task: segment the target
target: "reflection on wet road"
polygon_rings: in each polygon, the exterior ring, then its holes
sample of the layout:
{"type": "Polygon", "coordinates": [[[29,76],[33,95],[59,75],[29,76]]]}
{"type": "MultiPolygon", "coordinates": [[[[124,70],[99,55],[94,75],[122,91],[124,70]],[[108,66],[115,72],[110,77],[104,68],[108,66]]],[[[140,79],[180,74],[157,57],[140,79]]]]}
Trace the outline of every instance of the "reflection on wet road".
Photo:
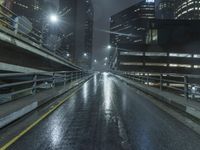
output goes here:
{"type": "Polygon", "coordinates": [[[155,106],[148,100],[144,97],[138,95],[136,91],[110,75],[111,74],[104,73],[100,75],[97,75],[91,80],[84,84],[82,88],[64,104],[39,124],[13,144],[9,149],[18,150],[49,150],[53,149],[64,150],[199,150],[200,146],[200,136],[155,106]]]}

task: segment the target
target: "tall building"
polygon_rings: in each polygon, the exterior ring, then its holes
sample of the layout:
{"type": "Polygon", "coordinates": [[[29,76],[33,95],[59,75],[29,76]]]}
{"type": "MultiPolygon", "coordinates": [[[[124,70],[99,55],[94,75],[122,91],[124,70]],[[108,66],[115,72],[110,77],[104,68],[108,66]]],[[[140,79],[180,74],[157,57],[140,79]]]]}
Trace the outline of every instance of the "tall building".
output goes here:
{"type": "Polygon", "coordinates": [[[93,31],[93,22],[94,12],[92,2],[92,0],[77,0],[77,9],[76,28],[76,42],[75,59],[76,63],[81,66],[88,69],[89,68],[91,68],[92,62],[92,49],[93,31]]]}
{"type": "Polygon", "coordinates": [[[157,0],[156,3],[156,18],[161,19],[174,19],[174,15],[176,14],[174,14],[175,8],[175,0],[157,0]]]}
{"type": "Polygon", "coordinates": [[[76,26],[77,8],[77,0],[60,0],[60,13],[62,17],[63,23],[60,25],[62,30],[60,31],[63,35],[62,37],[63,39],[61,45],[61,49],[65,51],[64,55],[66,55],[67,56],[69,60],[73,61],[75,60],[76,38],[76,26]]]}
{"type": "Polygon", "coordinates": [[[186,19],[191,20],[200,19],[200,0],[175,0],[175,18],[178,19],[186,19]]]}
{"type": "Polygon", "coordinates": [[[147,22],[148,26],[146,37],[148,40],[148,42],[144,44],[138,44],[130,43],[126,44],[122,43],[118,43],[118,46],[116,50],[116,54],[111,61],[110,65],[112,69],[124,71],[136,72],[161,73],[165,74],[166,73],[189,74],[200,74],[200,53],[198,50],[200,47],[199,39],[200,40],[200,20],[172,20],[154,19],[147,22]],[[151,34],[154,32],[156,34],[151,34]]]}
{"type": "Polygon", "coordinates": [[[112,16],[110,22],[110,29],[111,33],[110,38],[110,42],[113,47],[116,47],[118,43],[144,43],[146,40],[145,36],[146,32],[146,25],[145,20],[148,19],[154,19],[155,17],[155,4],[153,0],[146,0],[141,2],[140,2],[120,12],[112,16]]]}
{"type": "Polygon", "coordinates": [[[87,68],[91,68],[92,59],[91,61],[92,55],[92,50],[93,28],[93,9],[92,0],[15,0],[13,7],[13,11],[19,16],[24,16],[29,19],[32,23],[34,28],[36,28],[43,32],[43,36],[44,44],[47,47],[51,50],[56,52],[60,55],[66,57],[75,63],[83,67],[87,68]],[[45,21],[50,13],[58,13],[59,17],[61,21],[58,25],[50,25],[47,23],[45,21]],[[83,55],[87,53],[87,56],[83,55]]]}
{"type": "Polygon", "coordinates": [[[42,6],[40,1],[38,0],[16,0],[13,2],[13,6],[12,11],[18,15],[19,16],[24,16],[29,19],[32,23],[34,28],[39,28],[39,30],[42,26],[41,25],[41,16],[42,16],[41,14],[42,10],[41,6],[42,6]]]}

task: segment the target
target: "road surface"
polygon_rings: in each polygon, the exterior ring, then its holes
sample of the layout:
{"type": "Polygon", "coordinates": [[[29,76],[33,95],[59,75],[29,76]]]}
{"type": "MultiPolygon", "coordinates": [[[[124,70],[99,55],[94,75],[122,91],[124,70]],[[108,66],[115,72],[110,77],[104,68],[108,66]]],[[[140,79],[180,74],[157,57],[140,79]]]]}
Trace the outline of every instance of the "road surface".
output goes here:
{"type": "Polygon", "coordinates": [[[12,150],[55,150],[53,149],[62,150],[200,150],[200,136],[184,125],[157,107],[146,98],[138,94],[136,90],[130,87],[124,83],[111,76],[110,74],[105,73],[100,75],[96,75],[93,79],[84,84],[82,88],[60,107],[45,119],[9,147],[12,150]]]}

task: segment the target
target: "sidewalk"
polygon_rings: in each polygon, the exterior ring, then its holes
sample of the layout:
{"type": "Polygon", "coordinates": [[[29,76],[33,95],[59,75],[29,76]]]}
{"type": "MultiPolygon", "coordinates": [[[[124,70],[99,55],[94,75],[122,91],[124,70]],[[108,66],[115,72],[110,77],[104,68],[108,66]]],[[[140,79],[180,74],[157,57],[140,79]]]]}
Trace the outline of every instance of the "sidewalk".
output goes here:
{"type": "Polygon", "coordinates": [[[130,85],[131,85],[140,90],[154,97],[159,99],[159,100],[171,105],[172,106],[194,117],[200,119],[200,103],[191,100],[187,100],[183,97],[168,92],[162,91],[159,89],[145,85],[139,83],[129,79],[116,75],[114,76],[116,77],[130,85]]]}
{"type": "Polygon", "coordinates": [[[0,128],[1,128],[12,122],[17,119],[32,111],[42,105],[46,103],[52,99],[57,97],[76,87],[80,85],[89,79],[92,76],[90,76],[68,84],[64,87],[65,86],[59,86],[52,89],[46,90],[36,94],[37,95],[33,95],[29,96],[13,101],[6,103],[0,105],[0,128]]]}

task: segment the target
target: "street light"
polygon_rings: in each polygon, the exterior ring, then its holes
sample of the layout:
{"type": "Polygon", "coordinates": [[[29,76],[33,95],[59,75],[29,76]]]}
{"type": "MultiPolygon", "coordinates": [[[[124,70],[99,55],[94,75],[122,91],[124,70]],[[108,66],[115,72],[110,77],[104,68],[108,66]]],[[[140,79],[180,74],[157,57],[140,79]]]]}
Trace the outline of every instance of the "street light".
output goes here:
{"type": "Polygon", "coordinates": [[[71,54],[67,53],[67,57],[70,57],[70,55],[71,54]]]}
{"type": "Polygon", "coordinates": [[[59,17],[55,14],[51,14],[50,17],[50,21],[53,23],[57,23],[59,21],[59,17]]]}
{"type": "Polygon", "coordinates": [[[83,56],[86,57],[87,57],[87,53],[84,53],[83,56]]]}
{"type": "Polygon", "coordinates": [[[97,63],[97,60],[95,58],[94,63],[97,63]]]}
{"type": "Polygon", "coordinates": [[[108,59],[108,57],[105,57],[105,61],[109,60],[108,59]]]}
{"type": "Polygon", "coordinates": [[[108,64],[104,63],[104,67],[105,66],[108,64]]]}
{"type": "Polygon", "coordinates": [[[111,49],[112,47],[113,46],[109,45],[108,44],[107,49],[111,49]]]}

